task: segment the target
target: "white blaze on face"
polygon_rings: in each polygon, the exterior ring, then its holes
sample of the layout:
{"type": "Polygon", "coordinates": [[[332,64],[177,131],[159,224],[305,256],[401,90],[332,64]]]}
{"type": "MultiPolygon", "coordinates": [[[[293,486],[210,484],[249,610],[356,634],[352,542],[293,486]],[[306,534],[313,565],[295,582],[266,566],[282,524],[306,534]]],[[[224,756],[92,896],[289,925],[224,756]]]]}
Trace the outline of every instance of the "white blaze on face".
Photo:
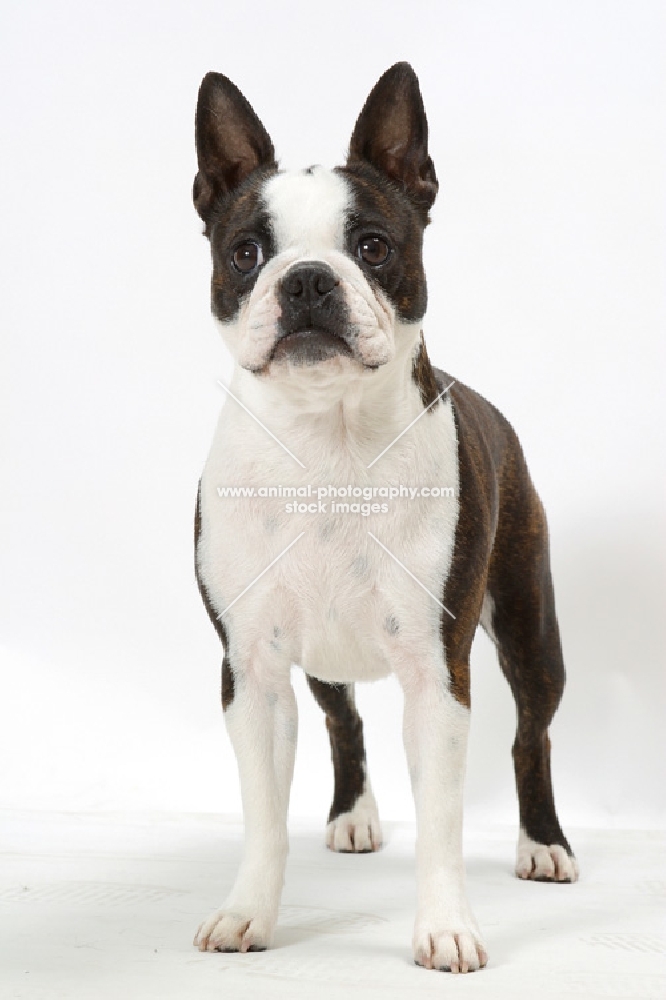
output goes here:
{"type": "Polygon", "coordinates": [[[344,229],[346,217],[351,205],[351,192],[341,176],[321,167],[311,167],[311,171],[289,172],[275,175],[267,183],[264,189],[264,197],[275,235],[278,255],[289,250],[297,251],[300,259],[324,259],[320,256],[334,250],[344,251],[344,229]]]}
{"type": "Polygon", "coordinates": [[[278,292],[281,279],[294,263],[305,260],[323,261],[332,268],[338,279],[347,304],[355,356],[365,365],[375,366],[387,363],[395,354],[395,310],[383,294],[369,285],[356,261],[345,252],[345,223],[352,204],[352,192],[346,180],[340,175],[321,167],[313,167],[305,171],[280,173],[271,178],[264,187],[263,196],[275,238],[275,254],[263,268],[248,299],[241,307],[237,323],[237,360],[242,367],[257,370],[263,368],[268,362],[278,334],[278,323],[281,313],[278,292]]]}

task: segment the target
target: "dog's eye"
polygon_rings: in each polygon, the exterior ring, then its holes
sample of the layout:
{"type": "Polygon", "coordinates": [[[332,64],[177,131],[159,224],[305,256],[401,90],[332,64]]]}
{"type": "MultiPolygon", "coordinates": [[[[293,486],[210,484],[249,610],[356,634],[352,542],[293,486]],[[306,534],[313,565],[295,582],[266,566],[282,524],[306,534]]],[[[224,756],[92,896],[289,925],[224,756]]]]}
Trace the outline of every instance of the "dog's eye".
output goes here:
{"type": "Polygon", "coordinates": [[[391,251],[389,246],[385,240],[381,237],[376,235],[371,235],[362,238],[358,244],[357,253],[360,258],[366,263],[372,266],[379,266],[385,263],[388,259],[391,251]]]}
{"type": "Polygon", "coordinates": [[[239,245],[235,250],[232,256],[232,261],[235,268],[241,273],[246,275],[250,273],[262,264],[264,260],[262,250],[260,245],[250,240],[239,245]]]}

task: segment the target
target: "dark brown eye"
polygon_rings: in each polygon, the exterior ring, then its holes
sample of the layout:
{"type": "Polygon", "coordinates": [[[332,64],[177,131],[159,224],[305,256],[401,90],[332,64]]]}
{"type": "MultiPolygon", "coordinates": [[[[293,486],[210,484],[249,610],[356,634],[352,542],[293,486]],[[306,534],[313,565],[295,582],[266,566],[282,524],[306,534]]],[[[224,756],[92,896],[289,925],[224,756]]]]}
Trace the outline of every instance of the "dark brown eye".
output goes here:
{"type": "Polygon", "coordinates": [[[242,274],[249,274],[263,263],[263,253],[260,245],[250,240],[239,245],[235,250],[232,257],[232,261],[235,268],[242,274]]]}
{"type": "Polygon", "coordinates": [[[388,259],[391,251],[387,243],[382,237],[375,235],[370,235],[362,238],[358,244],[357,253],[360,258],[366,263],[372,266],[379,266],[385,263],[388,259]]]}

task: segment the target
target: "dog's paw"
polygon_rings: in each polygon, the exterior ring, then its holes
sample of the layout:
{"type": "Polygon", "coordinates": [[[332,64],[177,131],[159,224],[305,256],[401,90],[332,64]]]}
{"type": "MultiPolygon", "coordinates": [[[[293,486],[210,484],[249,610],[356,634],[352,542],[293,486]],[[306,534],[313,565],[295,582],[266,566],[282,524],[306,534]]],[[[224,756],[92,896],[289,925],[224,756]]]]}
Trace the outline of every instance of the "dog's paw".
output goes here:
{"type": "Polygon", "coordinates": [[[326,846],[333,851],[351,853],[367,853],[379,850],[382,843],[382,834],[376,801],[372,792],[367,789],[358,799],[352,810],[341,814],[328,823],[326,831],[326,846]]]}
{"type": "Polygon", "coordinates": [[[272,939],[275,922],[258,915],[254,916],[228,909],[219,909],[200,925],[192,942],[201,951],[239,952],[262,951],[269,947],[272,939]]]}
{"type": "Polygon", "coordinates": [[[579,874],[579,868],[575,857],[569,855],[561,845],[545,845],[534,841],[521,831],[517,848],[515,872],[518,878],[525,880],[571,883],[577,881],[579,874]]]}
{"type": "Polygon", "coordinates": [[[476,971],[485,966],[489,960],[478,931],[471,920],[466,927],[463,921],[451,922],[453,926],[438,926],[435,922],[421,921],[417,920],[413,940],[413,951],[415,963],[427,969],[464,973],[476,971]]]}

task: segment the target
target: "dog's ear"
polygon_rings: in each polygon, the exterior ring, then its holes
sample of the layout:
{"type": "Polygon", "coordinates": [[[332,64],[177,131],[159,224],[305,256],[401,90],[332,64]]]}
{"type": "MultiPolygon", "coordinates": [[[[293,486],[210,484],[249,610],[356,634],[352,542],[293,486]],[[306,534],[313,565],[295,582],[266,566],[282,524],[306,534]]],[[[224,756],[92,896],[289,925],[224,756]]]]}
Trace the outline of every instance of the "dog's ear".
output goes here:
{"type": "Polygon", "coordinates": [[[207,236],[212,208],[217,200],[233,190],[258,168],[277,168],[273,145],[267,132],[249,103],[234,84],[224,75],[211,72],[204,77],[199,91],[195,122],[196,145],[199,169],[193,185],[193,199],[197,211],[206,224],[207,236]]]}
{"type": "Polygon", "coordinates": [[[427,212],[434,202],[438,189],[438,184],[433,163],[428,153],[428,124],[416,74],[407,62],[399,62],[385,72],[372,90],[359,116],[352,135],[347,162],[349,166],[365,161],[371,164],[403,188],[412,199],[427,212]]]}

